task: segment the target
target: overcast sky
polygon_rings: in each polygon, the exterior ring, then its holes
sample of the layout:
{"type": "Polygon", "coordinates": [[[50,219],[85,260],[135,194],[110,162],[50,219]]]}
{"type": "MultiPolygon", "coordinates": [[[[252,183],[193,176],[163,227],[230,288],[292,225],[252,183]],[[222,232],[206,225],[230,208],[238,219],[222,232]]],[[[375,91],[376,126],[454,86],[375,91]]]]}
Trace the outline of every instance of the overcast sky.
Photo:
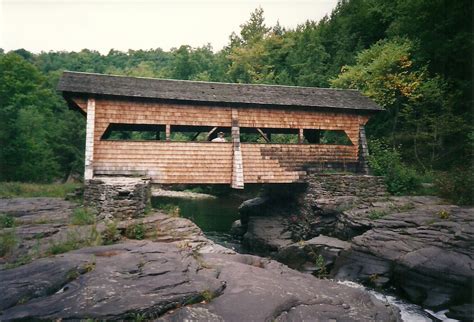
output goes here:
{"type": "Polygon", "coordinates": [[[273,26],[278,20],[283,27],[295,27],[309,19],[318,20],[330,13],[337,4],[337,0],[262,0],[258,1],[248,0],[83,0],[0,0],[0,47],[7,51],[22,48],[35,52],[55,50],[79,51],[84,48],[93,49],[105,54],[112,48],[119,50],[161,48],[165,50],[185,44],[195,47],[210,43],[215,51],[227,44],[229,35],[234,31],[238,32],[241,24],[248,20],[251,12],[260,5],[264,10],[267,26],[273,26]]]}

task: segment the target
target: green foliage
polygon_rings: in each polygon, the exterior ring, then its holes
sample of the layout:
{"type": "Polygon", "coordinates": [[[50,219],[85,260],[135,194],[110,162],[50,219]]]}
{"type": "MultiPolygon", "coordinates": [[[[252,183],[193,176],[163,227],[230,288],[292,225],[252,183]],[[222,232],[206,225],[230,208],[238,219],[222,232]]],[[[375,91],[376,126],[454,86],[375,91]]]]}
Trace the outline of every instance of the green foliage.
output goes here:
{"type": "Polygon", "coordinates": [[[28,254],[26,254],[21,256],[17,259],[15,261],[4,264],[3,267],[5,269],[10,269],[15,268],[20,266],[25,265],[29,263],[33,260],[32,256],[28,254]]]}
{"type": "Polygon", "coordinates": [[[104,245],[110,245],[120,240],[121,236],[117,226],[117,222],[111,221],[106,224],[105,230],[102,233],[102,241],[104,245]]]}
{"type": "Polygon", "coordinates": [[[51,184],[23,183],[19,182],[0,182],[0,198],[9,198],[22,197],[26,198],[33,197],[50,197],[65,198],[67,194],[73,192],[80,185],[71,183],[59,184],[55,183],[51,184]]]}
{"type": "Polygon", "coordinates": [[[328,276],[328,273],[326,267],[326,262],[323,256],[322,255],[318,255],[316,258],[315,263],[316,268],[315,275],[319,278],[323,278],[328,276]]]}
{"type": "Polygon", "coordinates": [[[18,242],[16,234],[14,230],[7,230],[9,231],[4,231],[0,232],[0,257],[3,257],[9,255],[13,250],[16,246],[18,242]]]}
{"type": "Polygon", "coordinates": [[[74,146],[78,133],[74,131],[73,123],[78,123],[77,118],[68,118],[71,113],[49,83],[44,75],[33,65],[20,56],[13,53],[0,56],[0,121],[0,144],[2,148],[0,152],[0,181],[13,180],[35,182],[48,182],[54,179],[67,176],[73,169],[75,161],[81,158],[81,145],[74,146]]]}
{"type": "Polygon", "coordinates": [[[139,223],[132,225],[127,228],[125,234],[126,237],[131,239],[142,240],[145,238],[145,227],[142,223],[139,223]]]}
{"type": "Polygon", "coordinates": [[[388,191],[393,194],[407,194],[415,192],[419,188],[421,183],[416,171],[403,164],[399,153],[397,150],[389,147],[381,141],[377,140],[373,140],[369,142],[369,149],[370,153],[368,161],[370,167],[375,175],[384,176],[388,191]]]}
{"type": "Polygon", "coordinates": [[[15,219],[13,216],[6,214],[0,214],[0,228],[11,228],[15,226],[15,219]]]}
{"type": "Polygon", "coordinates": [[[208,290],[205,290],[201,292],[201,295],[204,301],[207,303],[211,302],[214,297],[215,299],[215,295],[212,291],[208,290]]]}
{"type": "Polygon", "coordinates": [[[95,223],[96,217],[95,212],[92,210],[88,208],[84,207],[79,207],[74,209],[74,211],[72,215],[71,222],[74,225],[90,225],[95,223]]]}
{"type": "Polygon", "coordinates": [[[82,235],[78,232],[73,230],[69,231],[65,239],[61,240],[53,241],[50,245],[46,251],[46,254],[51,255],[55,255],[86,247],[100,245],[102,242],[101,237],[98,233],[95,227],[92,227],[88,235],[82,235]]]}
{"type": "Polygon", "coordinates": [[[383,211],[382,211],[373,210],[369,212],[368,217],[369,219],[374,220],[380,219],[387,215],[387,213],[383,211]]]}
{"type": "Polygon", "coordinates": [[[450,213],[450,212],[446,210],[442,210],[438,212],[438,217],[441,219],[445,220],[449,219],[451,214],[450,213]]]}

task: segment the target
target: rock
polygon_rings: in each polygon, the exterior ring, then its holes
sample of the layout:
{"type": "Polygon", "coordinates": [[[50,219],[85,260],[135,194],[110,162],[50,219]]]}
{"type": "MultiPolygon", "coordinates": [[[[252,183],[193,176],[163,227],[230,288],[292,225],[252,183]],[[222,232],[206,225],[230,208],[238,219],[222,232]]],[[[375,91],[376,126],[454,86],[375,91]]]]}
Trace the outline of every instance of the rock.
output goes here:
{"type": "Polygon", "coordinates": [[[60,198],[18,198],[4,199],[0,198],[0,213],[8,214],[14,217],[17,224],[42,224],[54,222],[55,223],[67,223],[76,205],[60,198]]]}
{"type": "Polygon", "coordinates": [[[274,257],[278,261],[287,265],[292,268],[300,271],[313,272],[318,271],[322,267],[316,267],[315,263],[320,255],[323,258],[326,272],[330,272],[337,257],[340,255],[341,251],[349,249],[350,243],[331,237],[321,235],[309,240],[291,244],[280,249],[274,257]]]}
{"type": "Polygon", "coordinates": [[[241,222],[241,220],[237,220],[233,222],[231,227],[230,234],[234,237],[239,238],[243,236],[246,232],[246,231],[242,225],[241,222]]]}
{"type": "Polygon", "coordinates": [[[455,319],[462,321],[473,321],[474,319],[474,306],[470,304],[464,304],[466,305],[455,306],[451,307],[449,311],[445,315],[450,318],[455,319]]]}
{"type": "Polygon", "coordinates": [[[263,216],[269,214],[271,208],[269,204],[270,199],[266,197],[258,197],[244,201],[239,207],[238,210],[241,216],[241,222],[244,227],[246,227],[248,223],[249,217],[254,216],[263,216]]]}
{"type": "Polygon", "coordinates": [[[192,320],[197,315],[208,321],[328,321],[344,317],[349,321],[392,321],[400,319],[398,311],[376,300],[366,292],[340,285],[328,280],[320,280],[309,275],[296,272],[281,264],[274,261],[249,255],[203,254],[203,260],[209,265],[216,268],[220,272],[219,279],[226,281],[226,289],[209,303],[195,305],[191,308],[182,308],[163,316],[159,321],[173,321],[192,320]]]}
{"type": "MultiPolygon", "coordinates": [[[[343,253],[336,263],[337,278],[356,280],[371,284],[387,284],[387,282],[401,290],[411,301],[433,309],[438,309],[454,304],[472,303],[472,287],[474,272],[473,262],[474,246],[474,209],[441,204],[436,199],[415,197],[407,199],[413,202],[413,207],[405,211],[385,215],[381,218],[370,222],[371,229],[359,236],[353,238],[351,249],[343,253]]],[[[385,206],[377,203],[376,207],[385,206]]]]}
{"type": "MultiPolygon", "coordinates": [[[[0,270],[0,320],[81,320],[86,319],[109,320],[147,320],[170,321],[194,320],[201,321],[251,321],[274,320],[278,321],[311,320],[328,320],[343,317],[350,321],[400,321],[399,312],[384,302],[375,298],[365,291],[347,287],[328,280],[319,280],[310,275],[297,272],[275,261],[249,255],[241,255],[216,244],[204,237],[199,228],[187,219],[156,214],[149,217],[119,222],[116,228],[123,233],[137,225],[141,226],[146,237],[153,240],[122,240],[121,244],[91,247],[37,260],[19,267],[0,270]]],[[[101,231],[105,226],[98,225],[97,230],[101,231]]]]}
{"type": "Polygon", "coordinates": [[[223,285],[215,277],[215,272],[211,270],[201,270],[198,262],[190,252],[184,252],[172,244],[143,241],[116,245],[87,248],[58,256],[39,260],[18,268],[0,271],[0,284],[2,291],[0,298],[2,305],[1,320],[26,319],[85,319],[89,318],[112,319],[131,319],[136,314],[144,314],[148,316],[158,316],[175,307],[202,301],[204,292],[219,294],[223,289],[223,285]]]}
{"type": "Polygon", "coordinates": [[[279,216],[274,216],[272,217],[250,217],[249,219],[247,231],[243,237],[243,245],[248,249],[257,254],[266,255],[278,252],[282,247],[287,246],[293,243],[290,232],[286,230],[285,219],[279,216]]]}

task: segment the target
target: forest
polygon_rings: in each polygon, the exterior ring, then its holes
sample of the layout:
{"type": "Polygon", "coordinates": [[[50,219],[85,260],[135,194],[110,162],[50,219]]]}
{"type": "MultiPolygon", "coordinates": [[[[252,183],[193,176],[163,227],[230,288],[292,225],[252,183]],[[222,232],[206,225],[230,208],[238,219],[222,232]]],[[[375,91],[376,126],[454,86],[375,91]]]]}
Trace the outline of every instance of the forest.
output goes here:
{"type": "Polygon", "coordinates": [[[472,63],[473,49],[472,0],[422,0],[346,0],[340,2],[331,14],[319,21],[307,21],[292,29],[283,28],[280,24],[266,26],[263,8],[256,8],[238,32],[232,33],[226,46],[217,52],[209,45],[195,48],[185,45],[166,51],[159,49],[118,51],[112,49],[105,55],[91,49],[84,49],[79,52],[50,52],[32,53],[24,49],[7,52],[0,50],[0,181],[55,182],[80,179],[83,169],[85,118],[69,109],[55,87],[63,70],[149,77],[222,82],[291,85],[358,89],[385,109],[370,121],[367,127],[371,157],[369,161],[375,175],[385,175],[390,192],[397,194],[423,193],[428,188],[458,204],[472,204],[474,180],[473,152],[474,148],[472,63]]]}

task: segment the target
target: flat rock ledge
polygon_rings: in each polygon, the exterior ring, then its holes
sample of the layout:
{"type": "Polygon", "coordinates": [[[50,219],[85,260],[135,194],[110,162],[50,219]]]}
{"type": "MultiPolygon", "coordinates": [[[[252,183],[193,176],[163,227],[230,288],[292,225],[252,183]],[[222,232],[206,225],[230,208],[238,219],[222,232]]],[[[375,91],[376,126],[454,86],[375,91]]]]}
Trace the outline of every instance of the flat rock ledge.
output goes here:
{"type": "Polygon", "coordinates": [[[53,257],[41,259],[20,267],[0,271],[0,303],[2,321],[25,319],[133,319],[138,317],[163,321],[180,321],[185,319],[203,321],[287,321],[343,319],[347,321],[400,321],[398,311],[365,292],[340,285],[328,280],[319,280],[309,275],[297,272],[277,262],[254,256],[224,253],[204,253],[169,243],[146,241],[130,241],[125,243],[81,249],[53,257]]]}
{"type": "MultiPolygon", "coordinates": [[[[307,274],[300,273],[272,260],[255,256],[238,254],[214,243],[206,238],[197,226],[187,219],[170,217],[159,214],[141,220],[147,240],[122,240],[119,244],[90,247],[36,260],[28,264],[14,268],[0,270],[0,320],[80,320],[84,319],[178,321],[304,321],[400,321],[399,310],[361,290],[352,288],[328,280],[321,280],[307,274]]],[[[119,224],[119,229],[125,229],[138,222],[128,221],[119,224]]]]}

